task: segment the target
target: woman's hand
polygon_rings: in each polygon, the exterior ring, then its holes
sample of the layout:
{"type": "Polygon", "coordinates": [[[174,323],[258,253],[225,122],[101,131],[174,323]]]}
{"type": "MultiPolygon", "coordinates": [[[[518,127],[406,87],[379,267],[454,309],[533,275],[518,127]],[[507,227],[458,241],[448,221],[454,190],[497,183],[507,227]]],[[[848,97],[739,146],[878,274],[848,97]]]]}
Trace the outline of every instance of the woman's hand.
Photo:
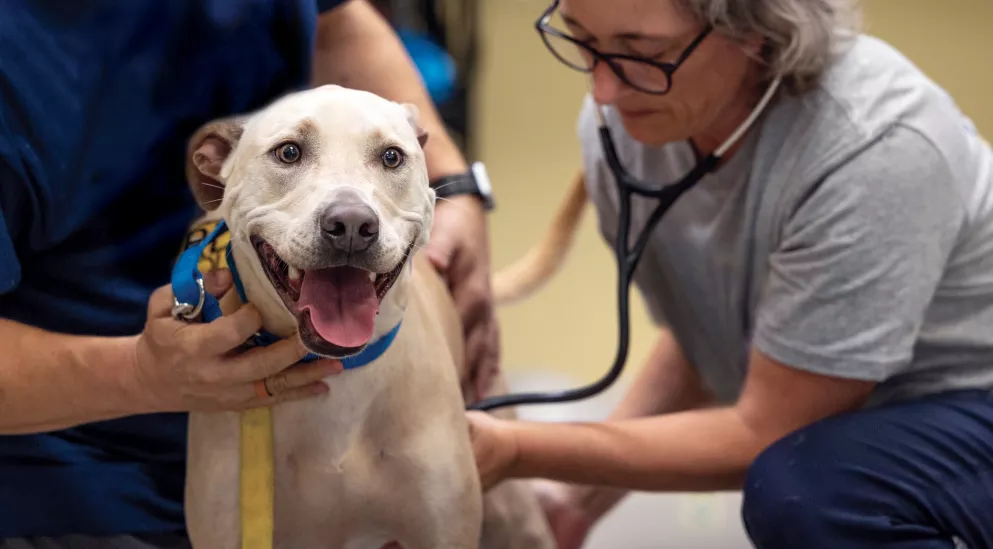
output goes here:
{"type": "Polygon", "coordinates": [[[495,418],[486,412],[474,411],[465,412],[469,423],[469,432],[483,490],[486,491],[507,478],[510,469],[517,458],[518,450],[513,430],[513,423],[495,418]]]}
{"type": "MultiPolygon", "coordinates": [[[[467,415],[471,439],[483,490],[488,490],[507,478],[518,457],[519,448],[516,440],[513,421],[501,420],[481,411],[468,411],[467,415]]],[[[545,480],[534,480],[532,484],[535,494],[553,533],[558,549],[580,549],[595,520],[587,515],[580,502],[576,491],[568,484],[545,480]]]]}
{"type": "MultiPolygon", "coordinates": [[[[165,411],[217,411],[240,410],[310,397],[327,392],[327,386],[319,380],[342,371],[340,361],[319,360],[294,366],[308,353],[297,338],[282,340],[264,348],[257,348],[238,353],[233,351],[262,328],[261,315],[252,305],[244,305],[234,312],[208,323],[186,323],[172,318],[173,295],[170,286],[163,286],[154,292],[150,298],[146,325],[136,344],[134,366],[139,387],[147,396],[153,409],[165,411]],[[264,379],[272,396],[259,395],[253,382],[264,379]]],[[[214,296],[222,295],[231,285],[230,275],[225,276],[212,272],[210,278],[205,278],[205,288],[214,296]]]]}

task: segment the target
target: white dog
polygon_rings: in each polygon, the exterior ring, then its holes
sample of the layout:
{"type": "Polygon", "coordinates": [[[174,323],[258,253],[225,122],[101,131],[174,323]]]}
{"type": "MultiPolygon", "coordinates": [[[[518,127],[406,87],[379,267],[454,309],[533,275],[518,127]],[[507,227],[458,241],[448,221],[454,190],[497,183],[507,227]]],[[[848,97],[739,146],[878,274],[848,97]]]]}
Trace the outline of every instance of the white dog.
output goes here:
{"type": "MultiPolygon", "coordinates": [[[[230,260],[236,265],[244,297],[261,311],[265,330],[278,337],[298,336],[313,354],[337,358],[373,353],[372,362],[327,378],[329,394],[272,407],[275,478],[274,548],[376,549],[396,542],[406,549],[498,547],[551,548],[552,540],[532,494],[522,484],[506,483],[487,494],[486,514],[466,425],[459,377],[464,370],[461,324],[444,283],[416,251],[428,242],[436,197],[429,187],[422,146],[427,136],[417,125],[417,109],[365,92],[332,85],[288,95],[253,114],[208,123],[191,138],[187,170],[192,190],[208,215],[202,222],[224,219],[230,232],[230,260]]],[[[241,413],[191,413],[187,483],[187,524],[196,549],[238,549],[240,545],[239,475],[241,413]]],[[[223,301],[227,313],[240,302],[232,292],[223,301]]]]}

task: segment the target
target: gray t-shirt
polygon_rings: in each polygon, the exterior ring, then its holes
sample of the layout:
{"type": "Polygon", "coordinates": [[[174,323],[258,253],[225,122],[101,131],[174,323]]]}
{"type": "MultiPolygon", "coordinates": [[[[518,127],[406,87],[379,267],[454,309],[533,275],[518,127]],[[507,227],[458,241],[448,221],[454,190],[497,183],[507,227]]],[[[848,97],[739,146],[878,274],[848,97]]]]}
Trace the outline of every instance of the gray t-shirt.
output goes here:
{"type": "MultiPolygon", "coordinates": [[[[750,344],[779,361],[809,372],[881,382],[868,405],[955,388],[993,388],[993,153],[948,95],[899,53],[878,39],[862,36],[827,74],[818,88],[797,98],[780,92],[726,164],[682,196],[656,228],[634,280],[654,320],[672,329],[691,362],[722,402],[734,402],[743,386],[750,344]]],[[[695,165],[694,153],[685,141],[652,148],[628,137],[613,109],[604,110],[624,166],[641,181],[675,182],[695,165]]],[[[596,208],[601,235],[612,245],[618,221],[616,184],[602,157],[592,100],[588,96],[578,121],[588,192],[596,208]]],[[[633,234],[639,231],[654,206],[653,200],[633,199],[633,234]]]]}

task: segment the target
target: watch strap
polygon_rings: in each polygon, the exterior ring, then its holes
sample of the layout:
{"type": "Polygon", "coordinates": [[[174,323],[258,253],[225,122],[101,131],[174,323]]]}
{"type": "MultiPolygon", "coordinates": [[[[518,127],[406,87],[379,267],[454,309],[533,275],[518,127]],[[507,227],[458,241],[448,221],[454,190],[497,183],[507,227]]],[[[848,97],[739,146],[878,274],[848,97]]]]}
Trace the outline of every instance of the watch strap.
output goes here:
{"type": "Polygon", "coordinates": [[[489,179],[484,166],[481,162],[474,162],[468,172],[439,177],[431,182],[430,186],[435,190],[436,197],[447,198],[459,195],[474,195],[481,199],[485,208],[488,212],[496,207],[493,199],[489,179]]]}

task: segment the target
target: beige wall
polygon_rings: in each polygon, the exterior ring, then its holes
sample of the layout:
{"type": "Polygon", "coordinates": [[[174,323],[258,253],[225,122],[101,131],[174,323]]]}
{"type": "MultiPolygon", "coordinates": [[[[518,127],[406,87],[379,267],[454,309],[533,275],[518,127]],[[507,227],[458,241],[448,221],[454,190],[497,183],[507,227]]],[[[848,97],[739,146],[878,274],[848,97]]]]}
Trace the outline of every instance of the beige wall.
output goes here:
{"type": "MultiPolygon", "coordinates": [[[[500,205],[491,220],[494,267],[504,266],[526,250],[543,230],[579,163],[578,144],[574,134],[575,120],[585,84],[581,75],[561,65],[547,53],[532,25],[547,3],[543,0],[483,0],[482,75],[479,83],[476,138],[478,158],[487,163],[500,205]]],[[[613,358],[616,333],[613,257],[596,232],[593,212],[588,208],[582,230],[568,263],[547,288],[527,302],[500,310],[504,364],[507,370],[541,367],[570,373],[585,381],[601,376],[613,358]]],[[[993,136],[993,0],[869,0],[866,5],[867,31],[893,43],[949,90],[986,136],[993,136]]],[[[633,335],[629,371],[636,369],[647,354],[652,329],[635,291],[631,291],[633,335]]]]}

